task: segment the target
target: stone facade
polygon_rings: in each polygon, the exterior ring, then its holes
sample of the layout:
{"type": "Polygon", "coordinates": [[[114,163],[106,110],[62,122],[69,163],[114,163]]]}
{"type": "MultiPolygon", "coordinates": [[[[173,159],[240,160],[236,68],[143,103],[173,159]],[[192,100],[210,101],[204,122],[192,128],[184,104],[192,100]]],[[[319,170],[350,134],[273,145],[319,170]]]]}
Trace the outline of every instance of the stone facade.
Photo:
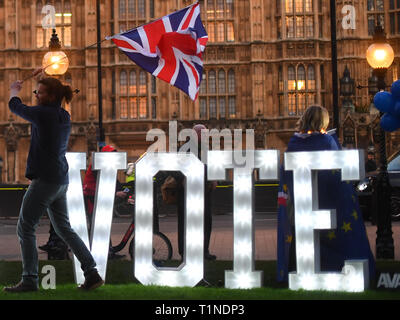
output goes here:
{"type": "MultiPolygon", "coordinates": [[[[177,120],[180,128],[189,127],[196,123],[204,123],[210,128],[255,129],[256,148],[276,148],[283,152],[301,114],[308,105],[315,103],[324,105],[332,112],[331,41],[329,0],[201,0],[202,19],[210,38],[204,57],[204,77],[198,99],[194,102],[176,88],[143,72],[109,41],[102,42],[102,89],[103,121],[107,143],[114,145],[117,149],[128,153],[128,160],[133,161],[152,144],[146,141],[146,133],[153,128],[161,128],[168,134],[168,121],[177,120]]],[[[73,124],[69,146],[71,151],[90,153],[96,149],[98,119],[97,58],[96,0],[62,0],[48,1],[0,0],[0,156],[4,159],[3,182],[14,183],[26,183],[24,172],[29,143],[30,128],[27,122],[11,114],[7,107],[9,86],[12,81],[27,78],[34,69],[40,66],[48,47],[51,31],[43,29],[42,23],[50,11],[42,10],[46,3],[55,7],[57,32],[70,61],[68,72],[60,79],[80,91],[66,108],[71,112],[73,124]]],[[[398,79],[400,36],[400,11],[396,1],[370,0],[341,1],[337,0],[337,20],[338,74],[341,78],[346,65],[357,85],[366,86],[371,73],[365,58],[365,51],[372,41],[371,28],[376,21],[381,20],[396,54],[395,60],[387,75],[387,84],[398,79]],[[349,13],[347,5],[354,9],[353,29],[344,27],[342,23],[349,13]]],[[[101,0],[101,39],[150,21],[191,4],[189,0],[101,0]]],[[[352,98],[354,109],[342,109],[342,96],[339,100],[340,118],[340,138],[346,145],[364,149],[377,143],[377,128],[379,121],[375,112],[370,111],[371,98],[367,88],[357,89],[352,98]]],[[[34,104],[35,82],[31,79],[25,82],[21,97],[26,104],[34,104]]],[[[400,149],[398,132],[388,135],[388,155],[400,149]]]]}

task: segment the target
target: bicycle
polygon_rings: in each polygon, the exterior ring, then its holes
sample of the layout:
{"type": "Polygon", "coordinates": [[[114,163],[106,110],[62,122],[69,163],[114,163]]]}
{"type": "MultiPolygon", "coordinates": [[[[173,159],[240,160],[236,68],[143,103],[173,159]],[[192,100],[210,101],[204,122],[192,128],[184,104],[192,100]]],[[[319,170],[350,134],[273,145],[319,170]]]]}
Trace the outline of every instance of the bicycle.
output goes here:
{"type": "MultiPolygon", "coordinates": [[[[172,246],[170,241],[166,235],[159,231],[158,219],[156,202],[153,201],[155,211],[153,217],[153,258],[154,263],[158,266],[164,265],[164,263],[172,258],[172,246]]],[[[133,234],[133,237],[129,245],[129,254],[132,260],[134,259],[134,230],[135,228],[134,215],[132,221],[119,244],[111,247],[112,252],[115,253],[119,252],[124,249],[133,234]]],[[[133,212],[134,206],[133,201],[128,201],[133,199],[133,189],[127,189],[123,190],[128,194],[127,198],[127,202],[131,208],[130,212],[133,212]]]]}

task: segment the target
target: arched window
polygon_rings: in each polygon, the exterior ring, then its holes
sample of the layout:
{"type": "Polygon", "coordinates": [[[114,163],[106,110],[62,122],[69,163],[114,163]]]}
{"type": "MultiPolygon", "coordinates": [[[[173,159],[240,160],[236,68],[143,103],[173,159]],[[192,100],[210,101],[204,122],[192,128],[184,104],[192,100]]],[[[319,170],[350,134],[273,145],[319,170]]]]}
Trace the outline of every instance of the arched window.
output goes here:
{"type": "Polygon", "coordinates": [[[220,97],[219,100],[218,105],[219,103],[219,114],[220,118],[226,118],[226,101],[225,97],[220,97]]]}
{"type": "Polygon", "coordinates": [[[120,19],[125,17],[126,11],[126,0],[119,0],[119,17],[120,19]]]}
{"type": "Polygon", "coordinates": [[[315,80],[315,73],[313,64],[308,66],[307,75],[307,89],[311,90],[315,90],[316,89],[315,80]]]}
{"type": "MultiPolygon", "coordinates": [[[[384,4],[384,0],[368,0],[367,3],[367,12],[368,30],[368,34],[373,36],[375,27],[378,23],[378,21],[385,30],[385,17],[384,4]]],[[[399,5],[398,1],[397,2],[399,5]]]]}
{"type": "Polygon", "coordinates": [[[283,91],[284,89],[283,81],[282,66],[279,66],[278,73],[278,89],[279,91],[283,91]]]}
{"type": "Polygon", "coordinates": [[[210,112],[209,115],[210,119],[214,119],[217,118],[217,111],[216,98],[214,97],[210,97],[209,103],[210,105],[210,109],[209,107],[210,112]]]}
{"type": "Polygon", "coordinates": [[[127,79],[127,74],[125,71],[121,71],[120,76],[120,117],[124,119],[129,117],[128,116],[128,100],[127,93],[128,95],[127,88],[128,90],[127,79]]]}
{"type": "Polygon", "coordinates": [[[304,91],[306,86],[306,80],[305,69],[303,65],[299,65],[298,67],[297,76],[297,90],[300,91],[304,91]]]}
{"type": "Polygon", "coordinates": [[[120,89],[121,94],[126,95],[127,93],[127,73],[125,71],[121,71],[120,76],[120,89]]]}
{"type": "Polygon", "coordinates": [[[131,71],[130,73],[129,86],[129,94],[132,95],[136,95],[137,91],[137,86],[136,73],[135,71],[131,71]]]}
{"type": "Polygon", "coordinates": [[[38,24],[38,25],[42,23],[42,20],[44,16],[42,16],[42,13],[41,13],[43,5],[41,0],[37,0],[36,3],[36,24],[38,24]]]}
{"type": "Polygon", "coordinates": [[[221,70],[218,71],[218,91],[220,94],[225,93],[226,89],[226,82],[225,75],[225,71],[221,69],[221,70]]]}
{"type": "Polygon", "coordinates": [[[288,68],[288,90],[291,91],[295,90],[296,88],[296,76],[294,67],[290,65],[288,68]]]}
{"type": "Polygon", "coordinates": [[[205,8],[206,16],[203,18],[210,42],[230,42],[235,40],[234,31],[234,0],[207,0],[205,4],[205,8]]]}
{"type": "Polygon", "coordinates": [[[218,72],[212,69],[204,73],[202,83],[199,92],[199,115],[201,119],[212,118],[220,118],[218,119],[232,118],[236,118],[236,102],[235,79],[235,74],[233,69],[229,69],[227,73],[224,69],[219,69],[218,72]]]}
{"type": "MultiPolygon", "coordinates": [[[[124,32],[136,27],[145,23],[147,18],[146,9],[146,0],[119,0],[119,6],[118,4],[119,11],[118,24],[118,28],[119,32],[124,32]]],[[[121,55],[123,60],[127,61],[127,57],[121,55]]]]}
{"type": "Polygon", "coordinates": [[[146,6],[145,0],[138,0],[138,12],[139,18],[145,18],[146,16],[146,8],[145,4],[146,6]]]}
{"type": "Polygon", "coordinates": [[[200,84],[199,93],[202,94],[206,94],[207,92],[207,78],[205,73],[203,71],[202,80],[200,84]]]}
{"type": "Polygon", "coordinates": [[[64,6],[62,22],[63,46],[67,47],[71,47],[72,45],[72,12],[70,0],[64,0],[64,6]]]}
{"type": "Polygon", "coordinates": [[[147,90],[146,89],[147,84],[146,73],[144,71],[140,71],[140,93],[141,95],[146,93],[147,90]]]}
{"type": "Polygon", "coordinates": [[[136,15],[136,1],[134,0],[128,0],[128,14],[133,17],[136,15]]]}
{"type": "MultiPolygon", "coordinates": [[[[134,70],[127,71],[123,70],[120,73],[120,93],[120,118],[124,119],[131,118],[129,119],[148,118],[148,93],[147,86],[148,78],[146,72],[142,71],[134,70]]],[[[156,106],[156,97],[151,97],[152,101],[152,110],[155,110],[156,106]]]]}
{"type": "Polygon", "coordinates": [[[201,119],[203,119],[207,117],[207,98],[200,98],[200,104],[199,108],[200,106],[199,114],[201,119]]]}
{"type": "Polygon", "coordinates": [[[44,17],[41,12],[43,7],[42,1],[40,0],[38,0],[36,3],[36,47],[39,48],[40,48],[44,47],[44,43],[45,29],[43,29],[42,22],[42,20],[44,17]]]}
{"type": "Polygon", "coordinates": [[[308,38],[314,36],[314,23],[313,4],[313,0],[285,0],[286,26],[286,38],[308,38]]]}
{"type": "Polygon", "coordinates": [[[230,69],[228,72],[228,89],[230,94],[234,94],[236,90],[235,87],[235,75],[233,69],[230,69]]]}
{"type": "MultiPolygon", "coordinates": [[[[301,115],[307,107],[315,103],[316,95],[315,88],[315,76],[314,67],[311,63],[307,67],[307,72],[303,64],[299,64],[297,67],[297,73],[296,68],[292,65],[288,65],[288,84],[287,93],[288,101],[287,99],[288,106],[287,111],[289,115],[301,115]]],[[[283,95],[286,94],[286,90],[283,86],[283,84],[279,84],[279,89],[281,93],[279,97],[280,110],[283,110],[282,103],[283,105],[283,95]]],[[[279,71],[278,78],[281,77],[281,71],[279,71]]]]}
{"type": "Polygon", "coordinates": [[[209,83],[208,92],[211,94],[215,94],[216,92],[216,79],[215,70],[214,72],[213,70],[209,72],[209,76],[208,77],[209,83]]]}

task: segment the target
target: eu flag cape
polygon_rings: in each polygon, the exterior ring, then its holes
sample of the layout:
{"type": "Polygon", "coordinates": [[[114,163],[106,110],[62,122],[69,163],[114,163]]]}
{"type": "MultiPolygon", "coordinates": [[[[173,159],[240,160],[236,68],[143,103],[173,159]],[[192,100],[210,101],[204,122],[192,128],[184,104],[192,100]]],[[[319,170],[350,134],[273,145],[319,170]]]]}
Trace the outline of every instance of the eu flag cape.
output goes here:
{"type": "MultiPolygon", "coordinates": [[[[318,172],[319,209],[336,209],[337,221],[337,228],[332,230],[320,230],[320,249],[321,271],[341,272],[345,260],[356,259],[367,259],[369,263],[369,270],[370,278],[375,277],[375,261],[370,248],[356,193],[352,183],[341,180],[340,170],[327,170],[318,172]]],[[[281,177],[278,194],[278,219],[277,242],[277,281],[288,281],[288,273],[296,270],[294,221],[293,194],[293,179],[291,171],[286,171],[281,166],[281,177]]],[[[311,134],[295,134],[289,141],[287,152],[306,151],[340,150],[341,146],[335,134],[331,135],[327,134],[315,133],[311,134]]]]}

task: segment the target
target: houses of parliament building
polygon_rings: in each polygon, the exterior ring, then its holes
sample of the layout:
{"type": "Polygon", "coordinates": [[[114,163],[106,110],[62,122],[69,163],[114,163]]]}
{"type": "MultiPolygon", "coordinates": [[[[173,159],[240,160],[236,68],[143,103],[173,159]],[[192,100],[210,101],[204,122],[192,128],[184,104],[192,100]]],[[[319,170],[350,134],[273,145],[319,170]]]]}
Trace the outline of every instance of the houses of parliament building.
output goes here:
{"type": "MultiPolygon", "coordinates": [[[[208,42],[203,56],[204,72],[198,97],[195,102],[176,88],[144,71],[130,60],[110,41],[101,42],[102,98],[103,124],[106,142],[121,151],[127,151],[128,161],[134,161],[153,143],[146,140],[146,133],[153,128],[159,128],[168,133],[169,121],[177,120],[178,130],[202,123],[210,129],[255,129],[255,148],[285,150],[289,139],[296,129],[296,123],[307,106],[317,104],[325,106],[333,116],[330,5],[329,0],[200,0],[201,17],[208,34],[208,42]]],[[[46,15],[45,6],[50,5],[55,8],[56,31],[63,50],[69,58],[69,68],[60,80],[78,90],[70,104],[63,106],[71,113],[72,125],[68,151],[90,153],[97,150],[99,115],[97,81],[97,28],[96,0],[0,0],[0,156],[2,160],[1,183],[28,183],[24,175],[30,140],[30,124],[10,112],[8,106],[10,84],[15,80],[28,78],[36,68],[41,67],[44,55],[48,52],[52,29],[44,29],[42,22],[46,15]]],[[[339,96],[339,134],[341,142],[348,148],[368,149],[378,145],[379,115],[371,102],[373,97],[366,85],[373,82],[372,71],[366,60],[365,53],[371,43],[375,25],[380,22],[395,53],[395,59],[386,76],[386,83],[390,84],[398,79],[400,68],[400,0],[336,0],[338,78],[343,78],[345,70],[357,87],[344,105],[344,97],[339,96]],[[353,8],[353,23],[351,28],[344,28],[342,21],[349,14],[345,6],[353,8]]],[[[186,0],[100,0],[101,39],[136,27],[183,8],[194,2],[186,0]]],[[[21,96],[23,103],[34,106],[36,84],[33,78],[25,81],[21,96]]],[[[388,156],[400,148],[399,133],[387,134],[388,156]]]]}

